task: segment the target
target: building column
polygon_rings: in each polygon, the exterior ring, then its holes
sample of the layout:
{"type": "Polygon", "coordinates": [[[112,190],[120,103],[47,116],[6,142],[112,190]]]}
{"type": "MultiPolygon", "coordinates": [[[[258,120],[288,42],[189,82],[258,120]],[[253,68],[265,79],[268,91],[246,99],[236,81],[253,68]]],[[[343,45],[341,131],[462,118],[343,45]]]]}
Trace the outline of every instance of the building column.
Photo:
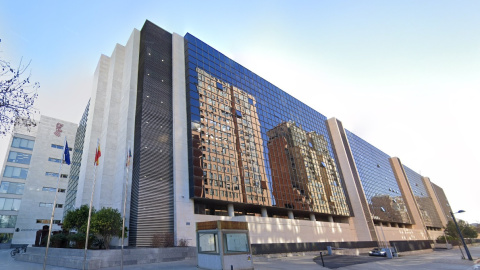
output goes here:
{"type": "Polygon", "coordinates": [[[187,161],[188,159],[188,139],[186,94],[185,71],[184,38],[173,32],[172,39],[172,99],[173,121],[173,182],[174,204],[174,231],[175,243],[179,239],[187,239],[191,245],[196,246],[195,219],[193,215],[194,211],[194,204],[189,195],[189,169],[187,161]]]}
{"type": "Polygon", "coordinates": [[[288,213],[288,218],[290,219],[294,219],[294,216],[293,211],[289,210],[288,213]]]}
{"type": "Polygon", "coordinates": [[[262,207],[261,210],[261,216],[264,217],[268,217],[267,209],[264,207],[262,207]]]}
{"type": "Polygon", "coordinates": [[[420,211],[414,196],[413,191],[412,191],[402,164],[399,158],[395,157],[389,158],[389,160],[400,189],[401,189],[407,208],[411,218],[412,223],[412,228],[416,230],[421,230],[425,233],[424,240],[428,240],[429,236],[420,213],[420,211]]]}
{"type": "Polygon", "coordinates": [[[329,118],[327,122],[334,148],[343,178],[346,190],[349,197],[351,208],[353,212],[351,217],[349,218],[349,222],[356,233],[357,239],[359,241],[377,241],[378,237],[373,223],[368,204],[354,160],[350,148],[342,123],[335,118],[329,118]]]}
{"type": "Polygon", "coordinates": [[[234,205],[232,204],[228,204],[228,213],[229,217],[233,217],[235,216],[234,211],[234,205]]]}
{"type": "Polygon", "coordinates": [[[310,213],[310,220],[312,221],[316,221],[315,214],[314,213],[310,213]]]}
{"type": "Polygon", "coordinates": [[[331,216],[328,216],[328,221],[333,223],[334,221],[333,216],[329,215],[331,216]]]}
{"type": "Polygon", "coordinates": [[[427,177],[422,177],[423,182],[427,190],[428,194],[432,199],[436,210],[439,217],[442,223],[442,225],[446,227],[448,223],[448,222],[440,204],[437,196],[434,190],[431,182],[429,178],[427,177]]]}

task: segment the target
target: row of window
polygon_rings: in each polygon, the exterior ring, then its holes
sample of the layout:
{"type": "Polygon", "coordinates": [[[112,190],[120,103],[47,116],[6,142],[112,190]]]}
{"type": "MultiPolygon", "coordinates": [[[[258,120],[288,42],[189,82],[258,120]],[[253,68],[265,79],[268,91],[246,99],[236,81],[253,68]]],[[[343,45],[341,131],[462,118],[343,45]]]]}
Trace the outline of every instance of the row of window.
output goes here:
{"type": "MultiPolygon", "coordinates": [[[[245,253],[249,252],[249,246],[248,235],[245,233],[224,233],[223,236],[225,253],[245,253]]],[[[199,253],[203,253],[216,254],[219,252],[218,237],[218,233],[198,233],[198,239],[199,253]]]]}
{"type": "MultiPolygon", "coordinates": [[[[43,186],[42,191],[52,192],[56,192],[56,188],[50,187],[44,187],[43,186]]],[[[66,190],[64,189],[58,189],[58,192],[63,193],[65,193],[66,190]]]]}
{"type": "MultiPolygon", "coordinates": [[[[0,215],[0,228],[15,228],[17,217],[16,215],[0,215]]],[[[49,224],[51,220],[47,219],[36,219],[36,223],[39,224],[49,224]]],[[[61,220],[53,220],[53,224],[60,224],[61,222],[61,220]]],[[[0,240],[4,239],[5,237],[0,234],[0,240]]]]}
{"type": "MultiPolygon", "coordinates": [[[[12,141],[11,147],[28,150],[33,150],[35,142],[34,140],[24,139],[25,138],[14,137],[12,141]]],[[[63,149],[64,147],[63,145],[51,144],[51,147],[54,148],[59,149],[63,149]]],[[[72,151],[72,149],[73,148],[69,147],[69,151],[72,151]]],[[[29,163],[24,163],[27,164],[29,163]]]]}
{"type": "MultiPolygon", "coordinates": [[[[45,176],[46,175],[47,176],[58,177],[59,175],[59,173],[50,172],[46,172],[45,176]]],[[[68,174],[60,174],[60,178],[68,178],[68,174]]]]}
{"type": "MultiPolygon", "coordinates": [[[[23,168],[10,166],[6,166],[5,169],[3,176],[5,177],[21,179],[25,179],[27,178],[28,170],[27,168],[23,168]]],[[[46,172],[45,175],[47,176],[58,177],[60,173],[50,172],[46,172]]],[[[68,174],[60,174],[60,178],[68,178],[68,174]]]]}
{"type": "Polygon", "coordinates": [[[20,183],[3,181],[0,186],[0,193],[9,194],[15,194],[22,195],[24,191],[24,183],[20,183]]]}
{"type": "MultiPolygon", "coordinates": [[[[53,207],[53,203],[49,203],[41,202],[39,203],[39,207],[46,207],[51,208],[53,207]]],[[[56,204],[56,208],[63,208],[63,204],[56,204]]]]}
{"type": "MultiPolygon", "coordinates": [[[[36,223],[46,224],[50,224],[50,220],[48,219],[38,219],[37,218],[36,223]]],[[[60,224],[61,222],[61,220],[53,220],[53,224],[60,224]]]]}
{"type": "MultiPolygon", "coordinates": [[[[10,182],[6,181],[2,181],[1,185],[0,186],[0,193],[7,194],[15,194],[22,195],[24,191],[24,188],[25,184],[23,183],[10,182]]],[[[50,187],[44,187],[43,186],[42,191],[52,192],[56,192],[56,188],[50,187]]],[[[63,193],[65,193],[65,189],[59,189],[58,192],[63,193]]]]}
{"type": "MultiPolygon", "coordinates": [[[[17,211],[20,209],[21,199],[7,198],[0,198],[0,210],[13,211],[17,211]]],[[[51,208],[53,205],[53,203],[49,203],[41,202],[39,203],[39,207],[47,207],[51,208]]],[[[56,204],[56,208],[63,208],[63,204],[56,204]]]]}
{"type": "MultiPolygon", "coordinates": [[[[11,150],[7,159],[8,162],[23,164],[29,165],[31,160],[31,154],[24,153],[12,151],[11,150]]],[[[52,157],[48,158],[48,161],[58,163],[62,163],[62,159],[54,158],[50,158],[52,157]]],[[[63,163],[65,163],[64,160],[63,163]]]]}
{"type": "MultiPolygon", "coordinates": [[[[63,150],[64,148],[64,146],[55,144],[51,144],[51,146],[52,148],[61,149],[63,150]]],[[[72,151],[72,149],[73,148],[69,147],[69,151],[72,151]]]]}

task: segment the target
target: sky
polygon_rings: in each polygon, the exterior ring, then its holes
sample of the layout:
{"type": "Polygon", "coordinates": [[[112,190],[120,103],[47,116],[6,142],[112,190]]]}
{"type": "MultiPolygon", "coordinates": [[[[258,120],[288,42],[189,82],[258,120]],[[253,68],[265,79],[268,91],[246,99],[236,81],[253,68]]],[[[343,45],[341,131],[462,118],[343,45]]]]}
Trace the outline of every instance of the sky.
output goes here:
{"type": "MultiPolygon", "coordinates": [[[[31,60],[31,79],[41,83],[36,108],[42,114],[78,123],[90,96],[93,74],[101,54],[111,55],[116,43],[125,44],[134,28],[140,29],[147,19],[168,31],[184,35],[190,33],[329,118],[334,117],[343,122],[344,127],[393,157],[399,157],[404,164],[443,188],[454,211],[461,209],[467,211],[456,216],[471,223],[480,223],[480,178],[479,173],[480,155],[479,125],[480,105],[480,1],[403,0],[381,1],[279,1],[99,1],[0,1],[0,58],[14,63],[31,60]]],[[[3,138],[0,147],[0,165],[5,157],[8,138],[3,138]]]]}

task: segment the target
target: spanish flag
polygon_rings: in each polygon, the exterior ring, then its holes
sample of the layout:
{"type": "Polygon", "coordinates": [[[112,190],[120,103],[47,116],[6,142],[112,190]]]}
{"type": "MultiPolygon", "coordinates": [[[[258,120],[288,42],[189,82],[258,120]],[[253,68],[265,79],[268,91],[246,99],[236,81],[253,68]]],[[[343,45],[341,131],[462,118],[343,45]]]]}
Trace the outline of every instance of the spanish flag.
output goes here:
{"type": "Polygon", "coordinates": [[[96,150],[95,159],[94,165],[97,166],[99,165],[99,159],[101,156],[100,144],[98,144],[98,146],[96,150]]]}

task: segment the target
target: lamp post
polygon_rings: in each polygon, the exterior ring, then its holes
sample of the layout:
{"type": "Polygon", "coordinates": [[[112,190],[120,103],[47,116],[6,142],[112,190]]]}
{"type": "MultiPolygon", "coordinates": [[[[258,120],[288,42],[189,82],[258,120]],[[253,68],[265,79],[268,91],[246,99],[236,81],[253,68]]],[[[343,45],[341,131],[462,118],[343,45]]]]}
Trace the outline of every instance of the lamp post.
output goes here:
{"type": "Polygon", "coordinates": [[[451,215],[455,224],[460,237],[465,249],[467,256],[470,261],[474,261],[473,260],[470,253],[466,243],[461,233],[461,231],[459,227],[455,218],[454,214],[458,213],[462,213],[466,211],[462,210],[458,210],[460,211],[453,213],[454,212],[450,212],[451,215]]]}

